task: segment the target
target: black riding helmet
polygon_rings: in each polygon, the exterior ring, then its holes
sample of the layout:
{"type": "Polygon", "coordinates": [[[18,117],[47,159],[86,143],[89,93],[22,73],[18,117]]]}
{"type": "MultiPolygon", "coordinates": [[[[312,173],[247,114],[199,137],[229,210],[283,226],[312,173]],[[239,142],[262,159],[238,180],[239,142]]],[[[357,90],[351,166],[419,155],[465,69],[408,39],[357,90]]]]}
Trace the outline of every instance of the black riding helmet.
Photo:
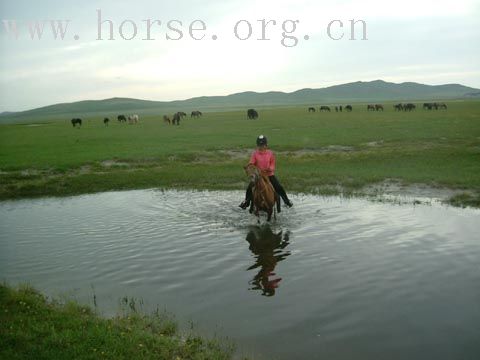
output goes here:
{"type": "Polygon", "coordinates": [[[257,138],[256,142],[257,146],[267,145],[267,138],[263,135],[259,135],[257,138]]]}

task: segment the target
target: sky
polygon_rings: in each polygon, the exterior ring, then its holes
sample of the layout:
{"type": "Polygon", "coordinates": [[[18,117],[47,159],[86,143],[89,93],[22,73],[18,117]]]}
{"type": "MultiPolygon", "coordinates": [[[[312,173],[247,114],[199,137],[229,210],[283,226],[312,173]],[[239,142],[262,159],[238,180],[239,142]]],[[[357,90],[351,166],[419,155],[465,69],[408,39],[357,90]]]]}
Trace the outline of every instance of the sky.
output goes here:
{"type": "Polygon", "coordinates": [[[164,1],[152,0],[120,1],[108,0],[62,1],[0,0],[0,111],[21,111],[57,103],[120,97],[167,101],[201,96],[224,95],[245,91],[293,91],[304,88],[318,88],[356,81],[384,80],[398,83],[411,81],[433,85],[457,83],[480,89],[480,0],[408,0],[396,1],[374,0],[261,0],[186,0],[164,1]],[[41,37],[35,30],[35,22],[42,31],[41,37]],[[64,35],[58,28],[58,20],[63,25],[64,35]]]}

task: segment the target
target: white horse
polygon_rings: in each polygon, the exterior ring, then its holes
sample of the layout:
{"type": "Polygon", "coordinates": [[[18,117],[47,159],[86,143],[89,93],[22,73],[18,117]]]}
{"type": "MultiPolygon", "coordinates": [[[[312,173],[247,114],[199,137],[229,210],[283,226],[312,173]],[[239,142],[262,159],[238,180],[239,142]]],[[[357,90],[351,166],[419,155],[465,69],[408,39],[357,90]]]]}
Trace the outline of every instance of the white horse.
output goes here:
{"type": "Polygon", "coordinates": [[[139,116],[137,114],[133,114],[128,116],[128,120],[129,124],[137,124],[139,120],[139,116]]]}

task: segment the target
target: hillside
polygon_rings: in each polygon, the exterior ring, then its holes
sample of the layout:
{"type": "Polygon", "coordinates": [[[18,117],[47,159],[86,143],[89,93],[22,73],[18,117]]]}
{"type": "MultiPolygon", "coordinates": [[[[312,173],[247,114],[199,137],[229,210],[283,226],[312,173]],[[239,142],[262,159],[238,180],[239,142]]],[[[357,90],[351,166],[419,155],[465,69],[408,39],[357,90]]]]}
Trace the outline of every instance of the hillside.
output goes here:
{"type": "Polygon", "coordinates": [[[410,100],[427,101],[465,98],[466,99],[478,98],[480,90],[457,84],[451,84],[434,86],[410,82],[398,84],[378,80],[369,82],[356,82],[316,89],[302,89],[289,93],[274,91],[260,93],[248,91],[224,96],[206,96],[174,101],[154,101],[124,98],[114,98],[102,100],[88,100],[71,103],[62,103],[16,113],[2,113],[0,123],[8,123],[50,119],[62,119],[76,117],[105,116],[114,117],[119,113],[158,114],[168,114],[178,111],[189,112],[196,109],[203,111],[218,111],[226,109],[241,109],[253,107],[333,104],[338,103],[359,102],[406,101],[410,100]]]}

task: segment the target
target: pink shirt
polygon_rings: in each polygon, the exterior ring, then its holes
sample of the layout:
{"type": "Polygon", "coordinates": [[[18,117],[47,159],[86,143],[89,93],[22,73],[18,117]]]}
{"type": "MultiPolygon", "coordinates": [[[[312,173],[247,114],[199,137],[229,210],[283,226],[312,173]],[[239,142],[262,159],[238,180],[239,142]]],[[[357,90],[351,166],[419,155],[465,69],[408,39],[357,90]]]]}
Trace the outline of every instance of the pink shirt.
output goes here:
{"type": "Polygon", "coordinates": [[[256,166],[261,170],[266,170],[269,177],[270,176],[274,175],[275,167],[275,157],[272,151],[267,149],[263,153],[257,149],[252,154],[250,159],[249,164],[252,164],[256,166]]]}

